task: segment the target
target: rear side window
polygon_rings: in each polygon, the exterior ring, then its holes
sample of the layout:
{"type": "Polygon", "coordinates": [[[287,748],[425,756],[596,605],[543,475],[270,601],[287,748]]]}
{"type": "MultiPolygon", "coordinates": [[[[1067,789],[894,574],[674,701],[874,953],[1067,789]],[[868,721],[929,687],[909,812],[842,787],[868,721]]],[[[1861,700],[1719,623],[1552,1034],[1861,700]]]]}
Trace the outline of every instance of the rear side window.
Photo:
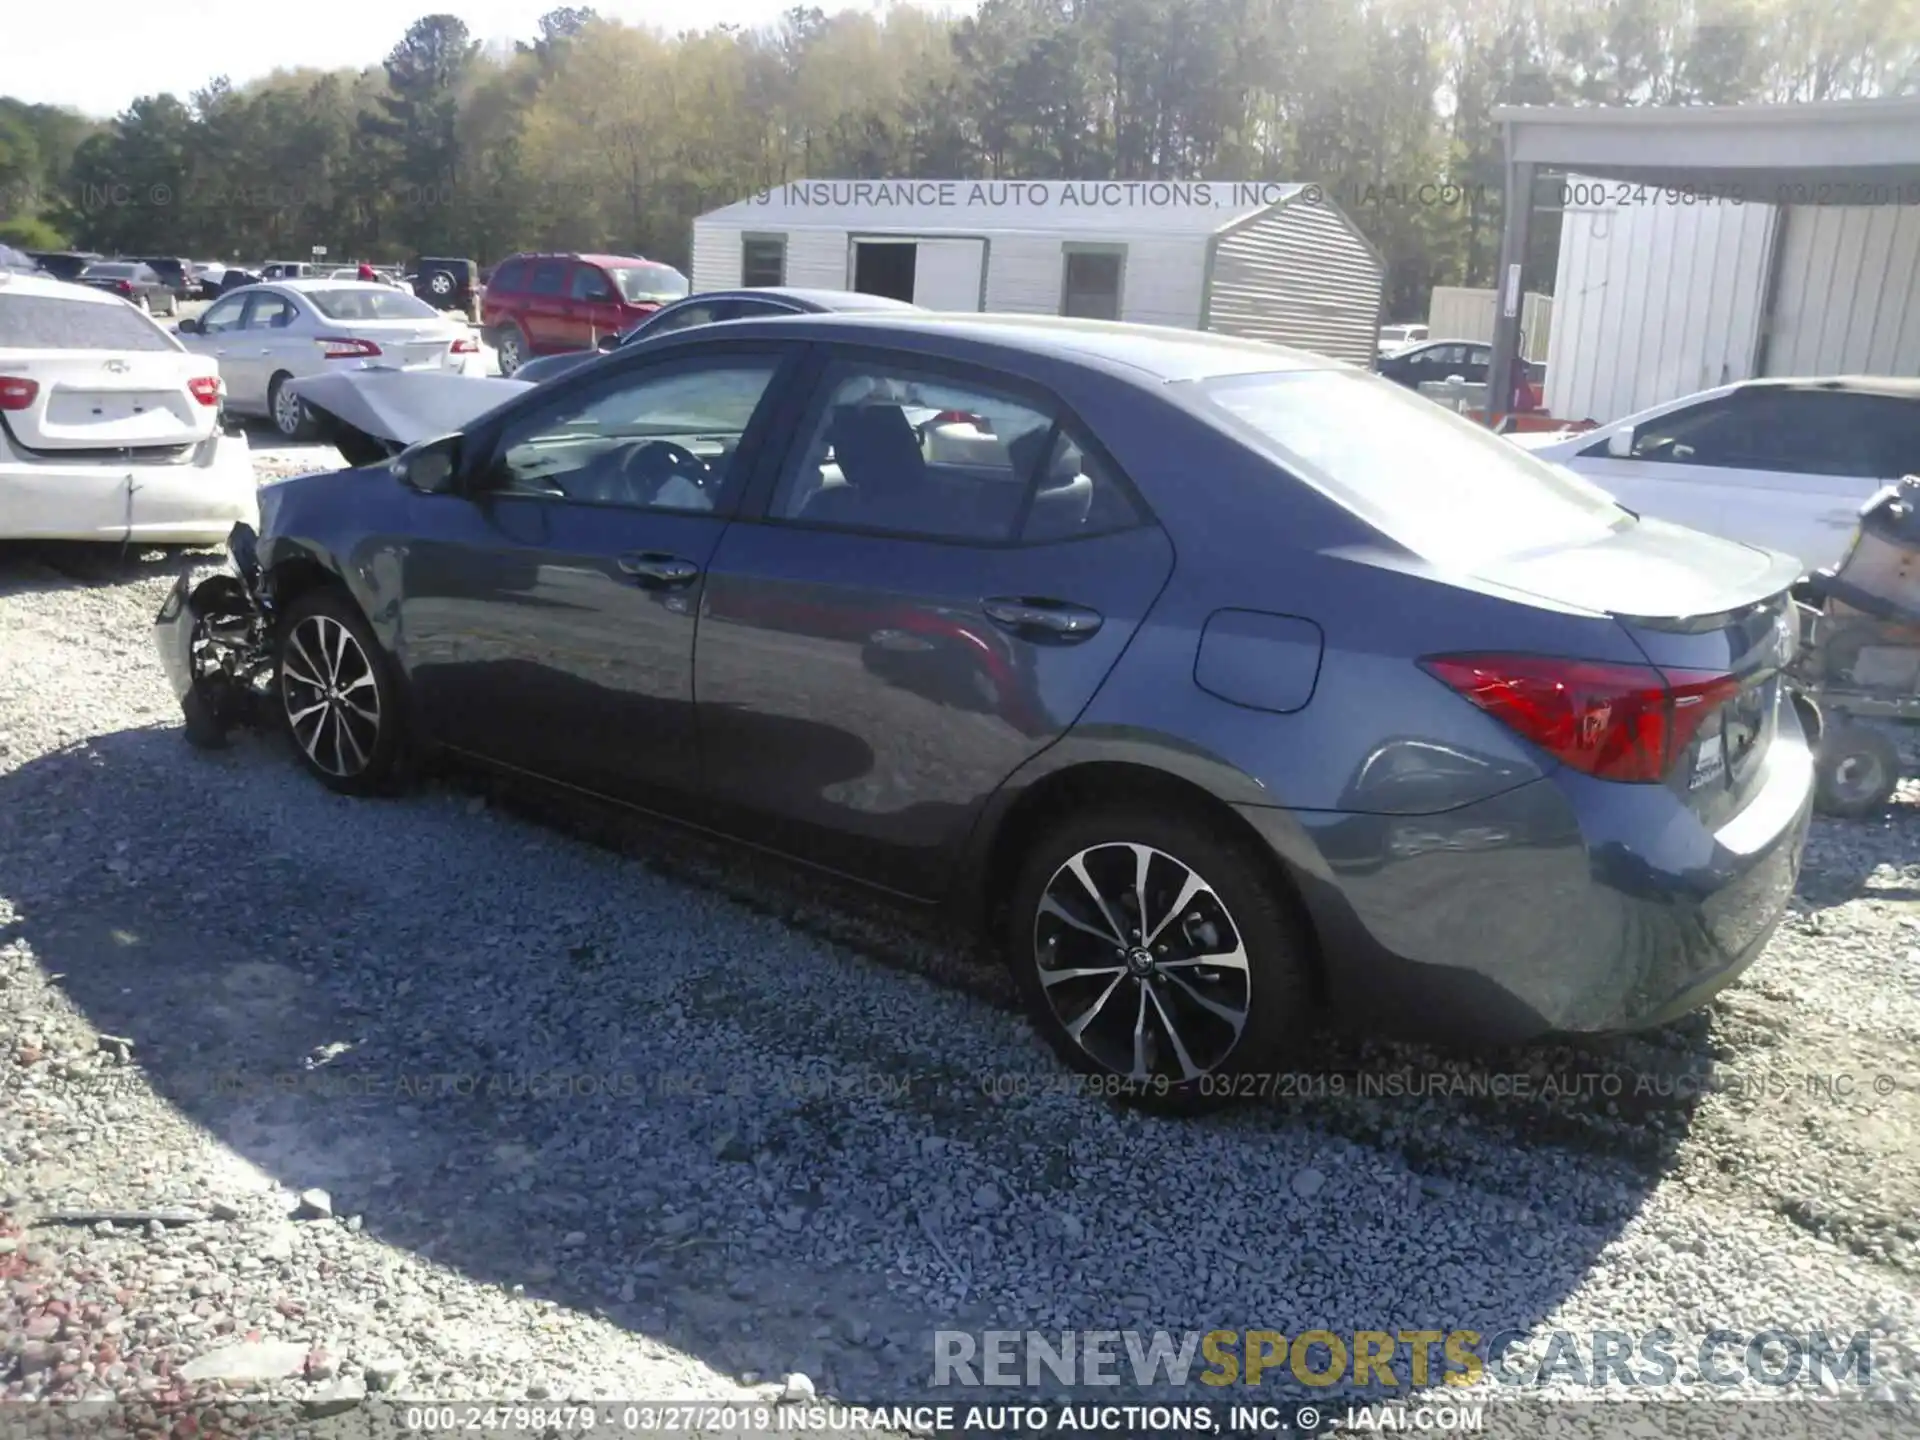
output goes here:
{"type": "Polygon", "coordinates": [[[530,293],[542,295],[556,295],[562,292],[566,271],[566,261],[542,261],[534,267],[529,287],[530,293]]]}
{"type": "Polygon", "coordinates": [[[135,309],[119,303],[100,303],[51,297],[0,293],[0,349],[53,349],[152,352],[177,351],[183,347],[135,309]]]}
{"type": "Polygon", "coordinates": [[[516,291],[523,288],[528,267],[524,261],[511,260],[504,263],[495,271],[488,287],[497,291],[507,292],[516,291]]]}
{"type": "Polygon", "coordinates": [[[1406,389],[1361,372],[1322,370],[1237,376],[1193,383],[1217,416],[1291,472],[1405,547],[1439,564],[1466,568],[1533,549],[1579,544],[1601,539],[1631,519],[1605,492],[1406,389]]]}

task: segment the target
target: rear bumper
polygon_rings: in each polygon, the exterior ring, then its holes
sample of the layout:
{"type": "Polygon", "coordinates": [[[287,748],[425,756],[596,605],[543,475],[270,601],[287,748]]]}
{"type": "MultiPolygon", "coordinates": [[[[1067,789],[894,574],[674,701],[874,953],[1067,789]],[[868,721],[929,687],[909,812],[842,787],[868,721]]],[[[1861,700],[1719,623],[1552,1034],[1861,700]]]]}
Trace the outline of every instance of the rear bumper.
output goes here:
{"type": "Polygon", "coordinates": [[[258,524],[257,488],[246,440],[216,432],[193,464],[145,464],[20,460],[0,438],[0,538],[209,545],[221,543],[236,523],[258,524]]]}
{"type": "Polygon", "coordinates": [[[1282,850],[1304,830],[1326,865],[1301,886],[1324,952],[1327,999],[1335,1017],[1366,1030],[1423,1039],[1511,1043],[1557,1034],[1617,1032],[1662,1025],[1701,1007],[1759,957],[1784,913],[1797,881],[1811,815],[1814,762],[1797,726],[1788,721],[1768,751],[1766,783],[1746,809],[1715,832],[1691,821],[1662,787],[1617,786],[1553,775],[1462,810],[1417,818],[1241,809],[1282,850]]]}

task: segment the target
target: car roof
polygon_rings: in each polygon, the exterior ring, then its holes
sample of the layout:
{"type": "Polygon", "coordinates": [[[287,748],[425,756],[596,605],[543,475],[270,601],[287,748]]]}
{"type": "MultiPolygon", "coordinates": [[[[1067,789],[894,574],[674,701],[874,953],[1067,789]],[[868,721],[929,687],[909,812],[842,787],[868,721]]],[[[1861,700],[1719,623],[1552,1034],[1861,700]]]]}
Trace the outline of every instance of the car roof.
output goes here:
{"type": "Polygon", "coordinates": [[[1325,356],[1253,340],[1177,328],[1052,316],[885,310],[818,313],[729,321],[682,331],[686,338],[754,335],[855,344],[909,341],[909,348],[949,354],[954,359],[990,360],[992,350],[1014,351],[1168,382],[1281,371],[1350,370],[1361,374],[1358,368],[1325,356]]]}
{"type": "Polygon", "coordinates": [[[20,272],[0,271],[0,294],[34,296],[94,304],[115,305],[123,303],[119,298],[108,293],[49,276],[20,272]]]}

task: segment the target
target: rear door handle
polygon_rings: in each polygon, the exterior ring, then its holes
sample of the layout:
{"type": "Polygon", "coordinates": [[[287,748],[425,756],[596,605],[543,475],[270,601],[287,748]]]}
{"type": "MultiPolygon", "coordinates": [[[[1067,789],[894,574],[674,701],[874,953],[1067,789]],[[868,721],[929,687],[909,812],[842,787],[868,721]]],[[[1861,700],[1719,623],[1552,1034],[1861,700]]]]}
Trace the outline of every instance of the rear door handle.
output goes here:
{"type": "Polygon", "coordinates": [[[985,599],[981,604],[984,612],[995,624],[1018,634],[1070,641],[1082,640],[1097,632],[1104,618],[1097,612],[1082,606],[1048,599],[1004,598],[985,599]]]}
{"type": "Polygon", "coordinates": [[[644,585],[657,586],[685,586],[700,577],[700,567],[689,561],[673,555],[654,552],[637,552],[620,556],[617,562],[621,571],[644,585]]]}

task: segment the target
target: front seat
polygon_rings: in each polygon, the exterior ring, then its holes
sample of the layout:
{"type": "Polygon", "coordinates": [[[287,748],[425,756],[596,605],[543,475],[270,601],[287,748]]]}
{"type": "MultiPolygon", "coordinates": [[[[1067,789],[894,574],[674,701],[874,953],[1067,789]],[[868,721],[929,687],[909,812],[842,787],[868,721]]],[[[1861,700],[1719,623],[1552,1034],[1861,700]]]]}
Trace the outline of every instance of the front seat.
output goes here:
{"type": "Polygon", "coordinates": [[[926,466],[914,428],[898,405],[836,406],[824,437],[845,483],[820,489],[804,503],[798,518],[812,522],[899,529],[914,529],[916,502],[924,501],[926,466]]]}

